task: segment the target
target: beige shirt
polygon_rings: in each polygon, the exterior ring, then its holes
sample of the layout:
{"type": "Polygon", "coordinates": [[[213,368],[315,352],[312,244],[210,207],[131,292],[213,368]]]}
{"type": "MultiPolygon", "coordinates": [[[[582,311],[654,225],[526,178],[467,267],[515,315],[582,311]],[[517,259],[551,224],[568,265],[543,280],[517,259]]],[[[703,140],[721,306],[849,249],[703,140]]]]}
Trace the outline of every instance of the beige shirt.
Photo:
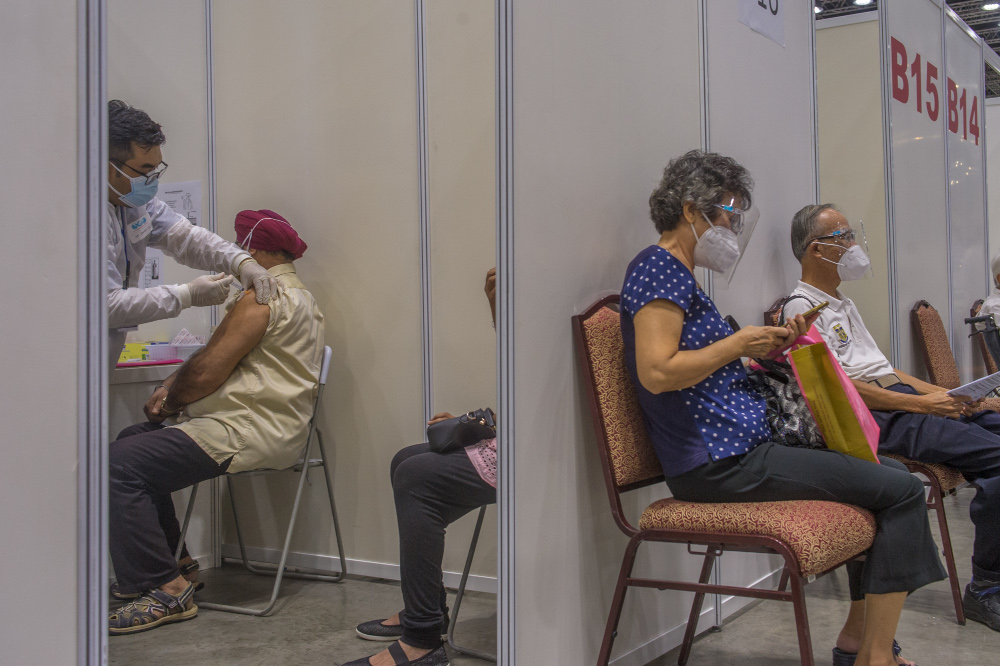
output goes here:
{"type": "MultiPolygon", "coordinates": [[[[324,345],[324,319],[312,295],[298,278],[291,263],[273,267],[268,271],[279,281],[279,292],[269,302],[270,315],[264,337],[238,364],[224,384],[213,393],[188,405],[178,420],[178,427],[194,440],[218,463],[233,458],[227,471],[231,473],[262,468],[282,469],[295,463],[302,453],[316,395],[324,345]]],[[[235,302],[235,297],[225,304],[227,312],[235,302]]]]}

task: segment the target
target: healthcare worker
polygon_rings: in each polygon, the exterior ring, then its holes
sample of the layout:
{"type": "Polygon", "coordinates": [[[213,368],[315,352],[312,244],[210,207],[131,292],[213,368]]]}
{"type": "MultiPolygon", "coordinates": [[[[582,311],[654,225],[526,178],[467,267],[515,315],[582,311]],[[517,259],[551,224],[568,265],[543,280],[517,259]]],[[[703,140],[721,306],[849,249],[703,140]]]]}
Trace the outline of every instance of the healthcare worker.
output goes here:
{"type": "Polygon", "coordinates": [[[109,102],[109,146],[108,201],[106,222],[109,347],[109,362],[113,369],[123,347],[127,331],[139,324],[174,317],[187,307],[216,305],[225,302],[233,276],[246,288],[253,286],[259,303],[266,303],[277,288],[276,280],[247,253],[234,244],[207,230],[194,225],[156,197],[159,179],[168,166],[163,160],[160,147],[166,140],[161,128],[143,111],[117,99],[109,102]],[[157,286],[145,289],[137,287],[144,266],[147,247],[157,248],[183,265],[219,274],[201,276],[186,284],[157,286]]]}

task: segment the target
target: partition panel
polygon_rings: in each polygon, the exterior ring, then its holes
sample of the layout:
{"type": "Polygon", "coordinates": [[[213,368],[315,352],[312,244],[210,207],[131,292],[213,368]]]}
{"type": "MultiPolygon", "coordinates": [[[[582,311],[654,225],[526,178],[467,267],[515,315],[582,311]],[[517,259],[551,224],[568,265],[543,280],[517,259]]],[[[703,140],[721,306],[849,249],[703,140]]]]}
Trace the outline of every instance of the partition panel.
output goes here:
{"type": "Polygon", "coordinates": [[[948,233],[947,224],[947,169],[945,163],[945,134],[949,113],[949,90],[942,60],[942,39],[941,8],[931,0],[919,0],[915,2],[883,2],[880,7],[883,34],[888,37],[883,44],[884,95],[888,97],[891,151],[887,164],[891,175],[889,232],[894,262],[890,267],[890,297],[893,302],[896,344],[892,358],[894,365],[907,372],[926,379],[926,369],[920,352],[914,344],[909,312],[917,300],[927,300],[942,313],[950,312],[948,233]]]}
{"type": "MultiPolygon", "coordinates": [[[[512,657],[520,664],[586,664],[596,659],[626,539],[612,521],[591,425],[575,364],[570,319],[602,294],[619,291],[630,258],[658,237],[648,217],[648,199],[669,159],[700,145],[698,2],[643,0],[613,4],[597,0],[553,0],[542,3],[516,3],[513,12],[512,152],[500,158],[512,160],[513,179],[500,196],[513,201],[512,228],[501,228],[502,238],[511,238],[516,275],[509,282],[514,309],[511,390],[517,419],[503,454],[505,480],[517,477],[513,520],[507,520],[514,562],[504,562],[504,571],[515,571],[513,597],[516,609],[512,657]]],[[[690,595],[634,589],[627,598],[615,650],[618,664],[645,664],[679,642],[690,595]]],[[[684,548],[645,547],[635,572],[639,575],[685,571],[697,577],[698,558],[681,557],[684,548]]],[[[635,518],[650,500],[667,493],[663,487],[632,493],[626,508],[635,518]]],[[[501,115],[501,145],[509,126],[501,115]]]]}
{"type": "MultiPolygon", "coordinates": [[[[108,0],[108,99],[120,99],[147,112],[154,121],[161,124],[167,141],[162,148],[164,161],[170,165],[162,178],[158,195],[162,198],[169,184],[184,181],[201,181],[201,210],[209,211],[211,194],[208,179],[208,152],[209,148],[206,25],[205,0],[178,0],[171,2],[169,11],[164,11],[164,4],[155,0],[108,0]]],[[[182,311],[178,317],[142,324],[134,335],[138,341],[170,341],[183,327],[196,335],[209,335],[211,322],[211,307],[193,307],[182,311]]],[[[165,257],[160,275],[163,284],[186,283],[203,273],[165,257]]],[[[210,229],[208,214],[203,214],[200,225],[210,229]]]]}
{"type": "Polygon", "coordinates": [[[871,20],[826,28],[826,20],[817,23],[817,99],[820,201],[835,203],[844,211],[852,225],[863,222],[873,275],[862,280],[841,283],[840,290],[855,303],[878,347],[887,352],[893,348],[890,327],[888,251],[886,230],[883,126],[881,120],[881,82],[879,58],[879,28],[876,14],[871,13],[871,20]]]}
{"type": "MultiPolygon", "coordinates": [[[[287,217],[310,247],[296,267],[326,317],[326,343],[333,348],[333,359],[319,419],[334,466],[338,508],[352,573],[397,576],[398,549],[395,513],[388,469],[396,450],[423,439],[420,260],[418,200],[414,5],[393,0],[359,2],[314,0],[283,4],[262,0],[214,0],[214,24],[219,225],[222,235],[233,238],[233,216],[242,209],[270,208],[287,217]]],[[[294,491],[294,480],[279,475],[242,484],[237,501],[254,505],[257,521],[248,521],[248,541],[259,559],[274,559],[294,491]]],[[[322,480],[306,488],[291,563],[337,569],[334,538],[322,480]]],[[[236,540],[227,529],[224,553],[231,554],[236,540]]]]}
{"type": "MultiPolygon", "coordinates": [[[[987,198],[995,203],[988,209],[988,247],[990,260],[1000,252],[1000,97],[986,100],[984,109],[985,125],[986,130],[984,140],[986,154],[987,172],[987,198]]],[[[991,290],[994,286],[991,276],[989,286],[991,290]]]]}
{"type": "Polygon", "coordinates": [[[96,587],[88,588],[99,572],[100,535],[87,531],[90,525],[100,525],[99,513],[89,524],[86,508],[100,509],[100,492],[88,487],[91,459],[82,454],[102,419],[100,413],[87,412],[87,405],[100,405],[99,389],[88,383],[86,296],[95,283],[87,279],[88,197],[87,122],[82,121],[92,90],[78,75],[90,72],[86,45],[88,8],[76,0],[41,0],[29,3],[5,3],[0,29],[0,123],[0,199],[4,205],[4,243],[0,244],[0,260],[8,277],[5,320],[0,339],[5,352],[0,397],[0,416],[4,424],[4,463],[0,476],[0,552],[4,563],[0,576],[4,602],[0,608],[0,643],[5,664],[77,664],[100,656],[102,643],[85,614],[101,605],[96,587]],[[43,618],[58,630],[42,631],[38,619],[43,618]]]}
{"type": "MultiPolygon", "coordinates": [[[[496,262],[495,50],[494,45],[495,18],[493,3],[476,0],[435,0],[423,3],[427,110],[429,252],[432,379],[432,412],[459,413],[488,406],[496,410],[496,338],[484,289],[486,271],[496,262]]],[[[444,570],[461,572],[478,511],[449,527],[444,570]]],[[[478,545],[472,574],[496,576],[496,512],[490,509],[478,545]]]]}
{"type": "MultiPolygon", "coordinates": [[[[781,3],[785,23],[783,47],[737,21],[737,1],[707,3],[709,149],[733,157],[749,170],[754,179],[754,200],[761,214],[750,243],[729,287],[716,278],[712,295],[721,313],[733,315],[740,324],[761,324],[764,310],[778,297],[790,293],[801,275],[800,266],[792,254],[790,242],[791,219],[798,209],[817,200],[816,144],[813,87],[815,80],[812,7],[806,3],[781,3]]],[[[732,553],[723,558],[722,581],[727,584],[772,586],[774,573],[781,568],[780,557],[732,553]]],[[[733,610],[750,602],[746,599],[731,600],[733,610]]]]}
{"type": "Polygon", "coordinates": [[[989,275],[986,244],[987,225],[984,175],[985,157],[983,94],[981,80],[983,73],[983,57],[981,44],[950,17],[945,22],[946,69],[949,84],[954,81],[948,92],[949,116],[954,108],[954,132],[949,118],[948,147],[949,220],[951,268],[950,272],[952,304],[950,314],[942,305],[938,306],[950,335],[961,379],[967,382],[984,375],[985,367],[975,342],[968,337],[969,326],[964,323],[974,301],[985,297],[992,285],[989,275]]]}

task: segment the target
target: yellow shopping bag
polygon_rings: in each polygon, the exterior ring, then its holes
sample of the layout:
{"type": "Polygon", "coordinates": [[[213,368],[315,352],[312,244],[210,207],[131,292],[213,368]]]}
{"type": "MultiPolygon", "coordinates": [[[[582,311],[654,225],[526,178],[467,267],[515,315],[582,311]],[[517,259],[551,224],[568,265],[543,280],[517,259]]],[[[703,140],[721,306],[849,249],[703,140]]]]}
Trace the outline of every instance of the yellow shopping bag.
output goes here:
{"type": "Polygon", "coordinates": [[[878,463],[876,455],[879,433],[878,425],[858,394],[857,390],[840,365],[831,355],[825,343],[821,341],[788,352],[788,358],[802,392],[826,443],[827,447],[862,459],[878,463]]]}

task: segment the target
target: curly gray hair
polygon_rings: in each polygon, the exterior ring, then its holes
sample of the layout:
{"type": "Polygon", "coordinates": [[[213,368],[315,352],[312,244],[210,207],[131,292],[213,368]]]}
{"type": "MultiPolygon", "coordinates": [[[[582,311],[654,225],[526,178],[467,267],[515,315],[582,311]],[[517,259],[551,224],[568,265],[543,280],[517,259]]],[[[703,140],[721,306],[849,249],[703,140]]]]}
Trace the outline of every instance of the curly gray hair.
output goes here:
{"type": "Polygon", "coordinates": [[[743,202],[737,206],[747,209],[751,205],[753,182],[747,170],[733,159],[716,153],[708,153],[698,150],[692,150],[670,161],[665,169],[660,183],[649,198],[650,216],[658,232],[662,233],[676,228],[682,217],[684,203],[690,202],[710,220],[714,220],[720,212],[714,206],[721,203],[724,195],[731,194],[743,202]]]}
{"type": "Polygon", "coordinates": [[[814,205],[808,205],[799,210],[793,217],[791,229],[791,242],[793,253],[796,259],[801,262],[810,244],[818,235],[818,217],[824,210],[832,210],[841,212],[835,204],[829,203],[814,205]]]}

